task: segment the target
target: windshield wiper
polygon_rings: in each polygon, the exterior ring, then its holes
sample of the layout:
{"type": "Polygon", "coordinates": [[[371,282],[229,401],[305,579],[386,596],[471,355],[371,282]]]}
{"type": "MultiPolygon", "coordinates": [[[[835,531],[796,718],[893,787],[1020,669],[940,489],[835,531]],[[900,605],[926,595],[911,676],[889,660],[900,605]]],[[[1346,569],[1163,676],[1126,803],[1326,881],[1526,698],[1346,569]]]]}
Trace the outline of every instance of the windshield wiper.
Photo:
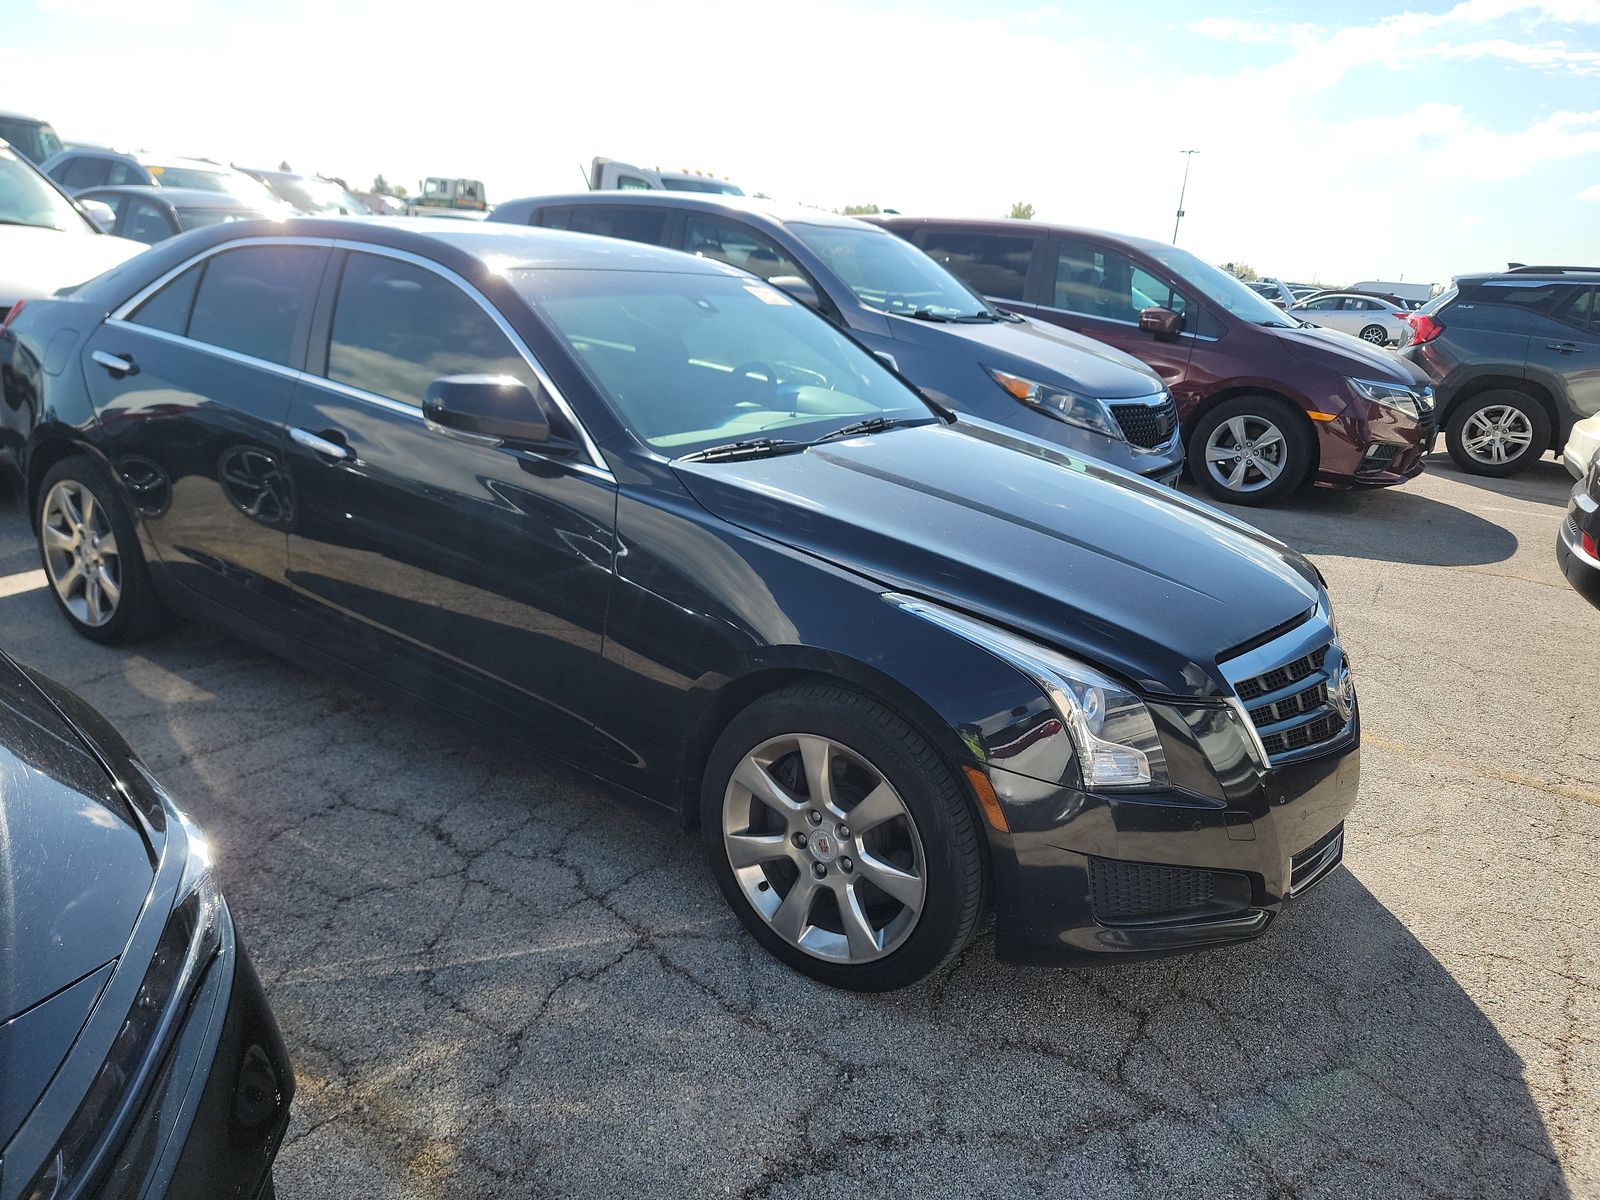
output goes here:
{"type": "Polygon", "coordinates": [[[7,218],[0,218],[0,225],[16,226],[51,229],[57,231],[63,231],[61,227],[45,223],[25,221],[7,218]]]}
{"type": "Polygon", "coordinates": [[[852,423],[831,431],[816,438],[811,444],[815,445],[830,440],[872,434],[907,425],[919,424],[927,418],[894,418],[883,416],[876,416],[852,423]]]}
{"type": "Polygon", "coordinates": [[[916,309],[907,314],[910,318],[939,323],[946,323],[956,319],[951,316],[939,313],[925,307],[916,309]]]}
{"type": "Polygon", "coordinates": [[[757,458],[778,454],[803,450],[811,443],[769,438],[757,438],[740,440],[714,446],[682,456],[681,461],[732,461],[757,458]]]}

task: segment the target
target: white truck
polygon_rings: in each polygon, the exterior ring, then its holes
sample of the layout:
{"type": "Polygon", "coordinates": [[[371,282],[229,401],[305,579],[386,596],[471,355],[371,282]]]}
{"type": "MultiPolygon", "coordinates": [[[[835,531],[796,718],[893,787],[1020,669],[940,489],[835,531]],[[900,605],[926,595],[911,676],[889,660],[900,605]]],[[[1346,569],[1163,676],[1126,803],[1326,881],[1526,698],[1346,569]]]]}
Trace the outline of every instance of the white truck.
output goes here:
{"type": "Polygon", "coordinates": [[[659,190],[710,193],[741,196],[745,194],[741,188],[727,180],[706,172],[689,170],[669,171],[657,167],[648,169],[604,157],[597,157],[592,160],[589,176],[590,190],[659,190]]]}
{"type": "Polygon", "coordinates": [[[423,183],[419,194],[409,199],[406,205],[406,214],[416,216],[468,216],[485,214],[488,208],[484,186],[481,181],[472,179],[451,179],[440,177],[429,177],[423,183]]]}

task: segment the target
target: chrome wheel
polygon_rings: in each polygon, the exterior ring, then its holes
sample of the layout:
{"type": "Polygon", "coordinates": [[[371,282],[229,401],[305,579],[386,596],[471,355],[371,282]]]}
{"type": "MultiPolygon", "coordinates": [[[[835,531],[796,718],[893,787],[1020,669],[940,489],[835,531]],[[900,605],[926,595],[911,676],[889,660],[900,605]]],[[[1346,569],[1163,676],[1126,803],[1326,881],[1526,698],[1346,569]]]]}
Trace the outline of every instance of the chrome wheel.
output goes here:
{"type": "Polygon", "coordinates": [[[115,614],[122,595],[121,559],[107,510],[82,483],[62,478],[47,493],[41,512],[40,535],[48,576],[60,600],[75,619],[87,627],[104,626],[115,614]]]}
{"type": "Polygon", "coordinates": [[[740,761],[725,791],[722,807],[723,845],[739,887],[748,903],[785,942],[817,958],[838,963],[859,963],[881,958],[900,946],[915,927],[928,895],[922,843],[908,807],[892,784],[862,756],[838,742],[816,735],[787,734],[765,740],[740,761]]]}
{"type": "Polygon", "coordinates": [[[1206,469],[1217,483],[1232,492],[1251,493],[1267,487],[1277,480],[1287,465],[1289,448],[1286,438],[1277,425],[1267,418],[1249,414],[1239,414],[1221,423],[1210,433],[1204,452],[1206,469]]]}
{"type": "Polygon", "coordinates": [[[1376,325],[1372,325],[1363,329],[1359,335],[1361,339],[1380,346],[1388,345],[1389,337],[1387,332],[1383,327],[1376,325]]]}
{"type": "Polygon", "coordinates": [[[1471,414],[1463,424],[1460,438],[1462,447],[1470,458],[1485,465],[1501,466],[1521,456],[1534,441],[1533,425],[1527,414],[1517,407],[1500,404],[1487,406],[1471,414]]]}

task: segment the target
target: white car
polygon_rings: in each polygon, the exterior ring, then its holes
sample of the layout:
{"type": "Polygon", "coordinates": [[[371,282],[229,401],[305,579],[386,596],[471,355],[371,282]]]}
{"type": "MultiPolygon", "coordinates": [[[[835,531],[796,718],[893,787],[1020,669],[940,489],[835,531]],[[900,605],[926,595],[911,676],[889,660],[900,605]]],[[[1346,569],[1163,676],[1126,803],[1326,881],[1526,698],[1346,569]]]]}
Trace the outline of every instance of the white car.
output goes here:
{"type": "Polygon", "coordinates": [[[20,301],[49,297],[60,288],[85,282],[147,248],[142,243],[103,234],[88,215],[5,142],[0,140],[0,320],[20,301]]]}
{"type": "Polygon", "coordinates": [[[1295,305],[1288,310],[1292,315],[1313,325],[1342,331],[1375,345],[1403,345],[1409,342],[1413,331],[1404,311],[1393,303],[1375,297],[1348,293],[1334,293],[1318,296],[1295,305]]]}
{"type": "Polygon", "coordinates": [[[1576,423],[1573,427],[1563,451],[1563,463],[1574,479],[1582,479],[1595,456],[1600,450],[1600,412],[1576,423]]]}

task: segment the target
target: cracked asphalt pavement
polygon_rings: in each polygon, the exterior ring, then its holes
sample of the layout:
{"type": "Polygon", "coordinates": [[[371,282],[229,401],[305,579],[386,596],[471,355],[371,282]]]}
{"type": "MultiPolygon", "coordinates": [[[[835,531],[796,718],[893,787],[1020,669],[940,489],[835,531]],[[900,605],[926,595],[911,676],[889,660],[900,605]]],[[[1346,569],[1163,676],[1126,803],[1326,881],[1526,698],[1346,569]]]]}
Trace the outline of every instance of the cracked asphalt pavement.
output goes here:
{"type": "Polygon", "coordinates": [[[755,946],[725,908],[690,836],[668,814],[621,803],[579,779],[201,628],[179,627],[130,653],[78,639],[54,611],[15,495],[0,500],[0,645],[79,691],[113,720],[213,839],[231,909],[265,983],[295,1060],[300,1092],[276,1173],[281,1197],[1327,1196],[1600,1196],[1600,740],[1600,613],[1565,585],[1552,553],[1569,481],[1553,461],[1509,482],[1470,479],[1437,454],[1425,477],[1385,494],[1309,494],[1287,510],[1243,514],[1312,555],[1328,578],[1357,673],[1365,727],[1361,804],[1348,825],[1346,865],[1253,944],[1204,955],[1086,971],[1000,965],[982,937],[944,978],[894,995],[834,993],[784,969],[755,946]]]}

